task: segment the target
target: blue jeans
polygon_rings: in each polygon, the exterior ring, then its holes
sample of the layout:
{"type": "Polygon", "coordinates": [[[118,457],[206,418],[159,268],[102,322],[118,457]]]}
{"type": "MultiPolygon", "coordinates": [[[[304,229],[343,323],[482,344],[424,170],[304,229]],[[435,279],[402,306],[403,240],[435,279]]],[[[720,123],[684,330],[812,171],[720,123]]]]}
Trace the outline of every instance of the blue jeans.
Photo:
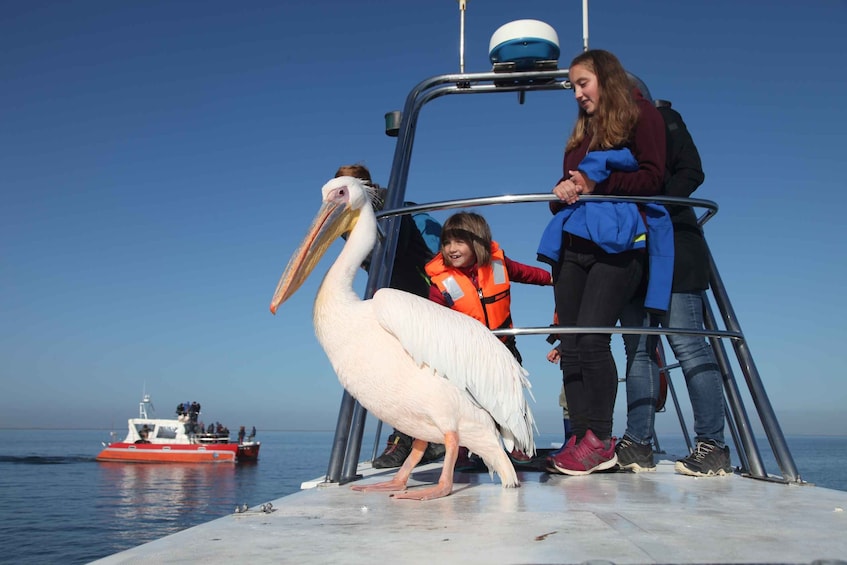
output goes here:
{"type": "MultiPolygon", "coordinates": [[[[725,419],[722,378],[710,344],[703,337],[683,335],[668,335],[667,339],[684,375],[693,411],[695,436],[696,441],[714,440],[720,447],[724,447],[724,425],[725,419]]],[[[626,435],[635,442],[648,443],[652,440],[656,405],[659,388],[659,372],[656,357],[657,336],[635,335],[624,335],[627,363],[626,391],[627,395],[627,424],[626,435]]],[[[630,303],[621,314],[621,325],[626,326],[656,326],[692,329],[703,329],[702,292],[672,293],[669,310],[663,315],[647,314],[640,303],[630,303]]]]}

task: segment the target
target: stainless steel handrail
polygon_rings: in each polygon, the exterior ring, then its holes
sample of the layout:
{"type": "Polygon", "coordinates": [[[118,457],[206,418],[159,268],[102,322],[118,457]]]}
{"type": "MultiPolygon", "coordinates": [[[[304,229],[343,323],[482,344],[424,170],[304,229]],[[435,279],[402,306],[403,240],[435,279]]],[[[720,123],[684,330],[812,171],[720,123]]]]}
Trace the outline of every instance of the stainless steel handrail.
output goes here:
{"type": "MultiPolygon", "coordinates": [[[[467,207],[550,201],[556,198],[551,194],[513,194],[461,199],[408,206],[403,206],[418,116],[423,105],[441,96],[480,93],[518,92],[522,96],[529,91],[550,91],[569,87],[567,70],[502,73],[449,74],[432,77],[421,82],[410,91],[405,103],[392,165],[384,211],[379,212],[381,235],[373,252],[365,298],[369,298],[377,289],[388,285],[396,249],[400,214],[467,207]]],[[[747,412],[737,386],[723,341],[728,338],[732,344],[772,450],[786,482],[802,482],[784,438],[714,261],[710,255],[712,294],[724,321],[725,331],[717,328],[708,297],[704,292],[704,330],[672,328],[621,328],[528,327],[499,330],[498,334],[603,333],[626,333],[652,335],[682,334],[703,336],[710,340],[724,379],[727,419],[743,469],[753,478],[770,479],[762,463],[747,412]]],[[[326,480],[341,483],[355,479],[367,412],[345,391],[342,398],[326,480]]],[[[702,226],[718,212],[717,203],[706,200],[665,197],[612,197],[585,195],[583,200],[609,200],[641,203],[646,201],[703,208],[705,212],[697,219],[702,226]]]]}
{"type": "MultiPolygon", "coordinates": [[[[729,339],[736,351],[764,428],[785,481],[802,482],[753,362],[743,334],[732,309],[715,265],[713,263],[712,286],[728,327],[735,329],[719,330],[716,325],[708,297],[704,294],[706,329],[700,330],[683,328],[605,327],[582,327],[552,326],[520,327],[493,331],[497,335],[543,335],[569,333],[599,333],[653,335],[665,336],[669,334],[696,335],[710,339],[722,374],[728,399],[727,412],[730,428],[743,469],[754,478],[769,478],[763,463],[722,340],[729,339]]],[[[359,460],[366,412],[349,394],[344,394],[327,479],[332,482],[346,482],[356,478],[356,468],[359,460]],[[331,472],[343,467],[343,472],[335,474],[331,472]]],[[[414,212],[439,210],[475,206],[498,205],[555,200],[551,194],[529,194],[481,197],[423,204],[382,211],[378,216],[383,220],[414,212]]],[[[661,197],[654,198],[636,197],[625,198],[592,196],[591,200],[636,201],[649,201],[706,208],[707,212],[700,217],[703,224],[716,213],[717,205],[707,200],[661,197]]],[[[375,254],[371,263],[373,270],[379,262],[381,271],[390,279],[390,268],[381,269],[381,264],[392,265],[383,255],[380,262],[375,254]]],[[[371,279],[377,274],[372,270],[371,279]]]]}

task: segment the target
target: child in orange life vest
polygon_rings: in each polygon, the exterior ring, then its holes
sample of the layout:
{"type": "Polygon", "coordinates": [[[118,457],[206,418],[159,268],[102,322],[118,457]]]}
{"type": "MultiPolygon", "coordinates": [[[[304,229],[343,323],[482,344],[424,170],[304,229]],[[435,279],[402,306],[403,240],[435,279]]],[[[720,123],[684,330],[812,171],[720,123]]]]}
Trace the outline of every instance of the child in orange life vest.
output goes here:
{"type": "MultiPolygon", "coordinates": [[[[441,253],[436,255],[425,267],[431,281],[429,296],[430,300],[471,316],[493,330],[509,328],[513,326],[510,308],[510,281],[538,285],[552,285],[552,275],[543,269],[510,260],[492,237],[489,225],[481,215],[469,212],[460,212],[449,217],[443,225],[441,235],[441,253]]],[[[514,335],[499,337],[520,363],[521,359],[514,335]]],[[[461,448],[457,470],[467,470],[476,466],[467,464],[467,449],[461,448]]],[[[512,452],[512,462],[521,463],[529,461],[525,454],[512,452]]]]}

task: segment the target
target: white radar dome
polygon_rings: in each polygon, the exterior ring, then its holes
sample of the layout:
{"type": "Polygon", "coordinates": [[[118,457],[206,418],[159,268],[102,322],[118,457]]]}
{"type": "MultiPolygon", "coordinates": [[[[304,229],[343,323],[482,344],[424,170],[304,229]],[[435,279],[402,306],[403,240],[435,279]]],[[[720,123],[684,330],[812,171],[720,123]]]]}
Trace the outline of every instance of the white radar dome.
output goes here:
{"type": "Polygon", "coordinates": [[[489,48],[489,56],[492,63],[515,63],[518,70],[525,70],[533,67],[537,61],[543,61],[558,60],[560,53],[558,35],[553,27],[542,21],[530,19],[511,21],[497,29],[491,37],[489,48]]]}

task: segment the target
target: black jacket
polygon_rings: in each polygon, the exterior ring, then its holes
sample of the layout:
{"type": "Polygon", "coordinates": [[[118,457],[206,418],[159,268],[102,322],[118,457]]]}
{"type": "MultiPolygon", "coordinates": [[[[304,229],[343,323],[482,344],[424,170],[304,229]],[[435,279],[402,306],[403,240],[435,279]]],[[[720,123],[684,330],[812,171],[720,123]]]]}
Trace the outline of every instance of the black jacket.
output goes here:
{"type": "Polygon", "coordinates": [[[389,287],[405,291],[427,298],[430,286],[425,271],[425,266],[433,256],[432,252],[427,246],[411,215],[406,214],[401,216],[398,241],[389,287]]]}
{"type": "MultiPolygon", "coordinates": [[[[707,250],[702,231],[697,222],[696,215],[691,208],[682,206],[667,206],[674,228],[675,261],[672,292],[689,292],[706,290],[709,286],[709,270],[707,250]]],[[[662,192],[669,196],[688,198],[701,185],[705,178],[699,153],[681,115],[668,105],[657,107],[666,123],[667,157],[665,184],[662,192]]]]}

